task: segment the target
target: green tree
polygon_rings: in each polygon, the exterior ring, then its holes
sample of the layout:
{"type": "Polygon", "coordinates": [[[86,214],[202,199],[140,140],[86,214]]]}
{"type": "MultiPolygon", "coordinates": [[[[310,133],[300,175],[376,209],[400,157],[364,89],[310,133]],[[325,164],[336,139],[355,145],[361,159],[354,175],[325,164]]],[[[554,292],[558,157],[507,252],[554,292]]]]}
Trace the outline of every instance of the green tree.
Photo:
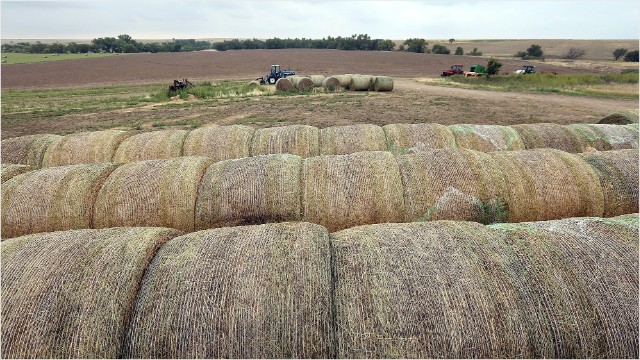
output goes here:
{"type": "Polygon", "coordinates": [[[639,51],[637,50],[629,52],[624,56],[624,61],[627,62],[639,62],[639,51]]]}
{"type": "Polygon", "coordinates": [[[461,47],[457,47],[455,53],[455,55],[463,55],[464,53],[463,48],[461,47]]]}
{"type": "Polygon", "coordinates": [[[625,48],[618,48],[613,51],[613,55],[615,60],[617,61],[627,53],[629,51],[625,48]]]}
{"type": "Polygon", "coordinates": [[[407,45],[407,51],[411,52],[420,53],[425,53],[425,52],[427,48],[428,44],[425,39],[420,39],[416,38],[416,39],[411,38],[404,41],[403,45],[407,45]]]}
{"type": "Polygon", "coordinates": [[[450,54],[450,50],[446,47],[442,45],[438,44],[434,44],[432,48],[432,53],[437,54],[450,54]]]}
{"type": "Polygon", "coordinates": [[[527,50],[527,55],[531,57],[539,58],[543,56],[544,55],[544,51],[543,51],[541,46],[536,44],[532,44],[527,50]]]}
{"type": "Polygon", "coordinates": [[[470,52],[466,54],[472,56],[481,56],[482,54],[483,53],[477,50],[479,49],[475,48],[470,52]]]}
{"type": "Polygon", "coordinates": [[[487,78],[499,74],[499,71],[502,66],[502,64],[495,59],[491,58],[490,58],[488,62],[486,70],[486,74],[487,78]]]}
{"type": "Polygon", "coordinates": [[[454,38],[450,38],[449,41],[450,45],[451,44],[456,41],[455,40],[454,38]]]}

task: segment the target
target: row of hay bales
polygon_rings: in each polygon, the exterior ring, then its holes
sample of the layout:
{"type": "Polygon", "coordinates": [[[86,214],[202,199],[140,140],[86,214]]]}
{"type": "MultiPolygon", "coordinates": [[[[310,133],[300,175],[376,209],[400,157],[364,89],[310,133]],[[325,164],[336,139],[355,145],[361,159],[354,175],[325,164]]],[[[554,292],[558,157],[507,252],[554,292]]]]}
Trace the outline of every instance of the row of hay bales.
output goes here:
{"type": "Polygon", "coordinates": [[[638,358],[638,214],[614,218],[574,218],[555,221],[486,226],[470,222],[441,221],[426,223],[368,225],[332,233],[318,225],[300,222],[221,228],[185,234],[168,228],[132,228],[90,229],[29,235],[5,241],[2,246],[2,355],[6,358],[638,358]]]}
{"type": "Polygon", "coordinates": [[[335,92],[343,89],[354,91],[372,91],[385,92],[392,91],[394,83],[392,78],[388,76],[361,75],[359,74],[346,74],[344,75],[337,75],[325,77],[324,75],[298,76],[291,76],[279,79],[276,83],[276,91],[285,92],[297,91],[304,92],[310,91],[316,89],[322,89],[326,92],[335,92]]]}
{"type": "Polygon", "coordinates": [[[599,150],[612,150],[638,147],[638,125],[579,124],[563,125],[545,123],[507,126],[493,125],[455,125],[447,126],[430,123],[416,124],[393,124],[382,126],[363,124],[330,127],[322,129],[306,125],[294,125],[260,129],[239,125],[205,127],[193,130],[166,130],[140,133],[112,130],[78,133],[64,136],[52,135],[34,135],[2,140],[2,164],[23,164],[35,167],[43,167],[102,162],[124,163],[145,160],[170,158],[182,156],[208,156],[216,161],[268,154],[286,153],[305,157],[346,154],[364,151],[390,151],[397,154],[426,149],[451,148],[463,148],[487,152],[505,150],[518,150],[540,148],[553,148],[574,153],[592,149],[599,150]]]}
{"type": "Polygon", "coordinates": [[[2,184],[2,239],[40,232],[86,228],[103,228],[123,226],[157,226],[189,231],[227,226],[287,221],[306,221],[322,225],[333,231],[366,224],[428,220],[467,220],[485,223],[535,221],[580,216],[614,216],[638,211],[638,149],[588,153],[579,155],[548,149],[486,153],[463,149],[441,149],[395,156],[388,152],[363,152],[346,155],[331,155],[306,158],[285,154],[266,155],[217,162],[205,157],[187,157],[120,164],[105,163],[44,168],[17,175],[2,184]]]}

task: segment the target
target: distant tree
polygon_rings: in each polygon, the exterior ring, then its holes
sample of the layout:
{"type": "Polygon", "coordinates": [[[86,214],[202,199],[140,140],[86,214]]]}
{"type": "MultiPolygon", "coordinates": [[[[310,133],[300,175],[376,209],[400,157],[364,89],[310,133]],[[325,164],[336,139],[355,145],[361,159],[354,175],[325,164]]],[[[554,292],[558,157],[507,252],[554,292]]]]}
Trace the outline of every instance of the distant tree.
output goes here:
{"type": "Polygon", "coordinates": [[[572,47],[561,57],[565,59],[569,59],[573,60],[581,58],[585,53],[585,51],[586,50],[572,47]]]}
{"type": "Polygon", "coordinates": [[[496,75],[498,74],[500,69],[503,65],[495,59],[491,58],[490,58],[488,62],[486,70],[486,75],[488,79],[491,76],[496,75]]]}
{"type": "Polygon", "coordinates": [[[481,56],[482,54],[483,53],[477,50],[479,49],[475,48],[470,52],[466,54],[472,56],[481,56]]]}
{"type": "Polygon", "coordinates": [[[463,55],[464,53],[463,48],[461,47],[457,47],[455,53],[455,55],[463,55]]]}
{"type": "Polygon", "coordinates": [[[628,50],[625,48],[618,48],[613,51],[613,55],[616,61],[617,61],[626,54],[628,50]]]}
{"type": "Polygon", "coordinates": [[[446,47],[442,45],[438,44],[434,44],[432,48],[431,52],[435,54],[450,54],[450,50],[446,47]]]}
{"type": "Polygon", "coordinates": [[[527,52],[523,51],[520,51],[515,54],[515,57],[523,58],[523,60],[526,56],[527,58],[527,52]]]}
{"type": "Polygon", "coordinates": [[[396,45],[394,41],[388,39],[383,41],[378,45],[378,50],[385,51],[393,51],[396,45]]]}
{"type": "Polygon", "coordinates": [[[532,44],[527,50],[527,54],[528,56],[538,58],[543,56],[544,55],[544,51],[543,51],[541,46],[536,44],[532,44]]]}
{"type": "Polygon", "coordinates": [[[411,38],[404,41],[403,45],[407,45],[407,51],[411,52],[420,53],[425,53],[427,48],[428,44],[425,39],[420,39],[416,38],[416,39],[411,38]]]}
{"type": "Polygon", "coordinates": [[[448,40],[451,45],[454,41],[455,43],[455,39],[453,38],[451,38],[448,40]]]}
{"type": "Polygon", "coordinates": [[[637,50],[629,52],[624,56],[624,61],[627,62],[639,62],[639,51],[637,50]]]}
{"type": "Polygon", "coordinates": [[[404,44],[400,44],[398,50],[401,51],[405,51],[405,47],[404,44]]]}

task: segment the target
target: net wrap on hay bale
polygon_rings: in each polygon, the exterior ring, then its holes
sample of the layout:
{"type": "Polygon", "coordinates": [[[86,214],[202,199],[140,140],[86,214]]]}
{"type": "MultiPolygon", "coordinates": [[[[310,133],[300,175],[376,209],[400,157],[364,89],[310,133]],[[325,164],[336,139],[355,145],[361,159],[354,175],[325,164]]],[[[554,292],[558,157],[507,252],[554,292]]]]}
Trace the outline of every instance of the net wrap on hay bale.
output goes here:
{"type": "Polygon", "coordinates": [[[300,76],[292,76],[288,78],[292,81],[293,88],[298,90],[299,91],[306,91],[313,90],[314,86],[314,82],[308,77],[300,76]]]}
{"type": "Polygon", "coordinates": [[[350,154],[365,151],[387,151],[387,142],[384,130],[380,126],[369,124],[355,124],[357,125],[336,126],[325,128],[320,130],[320,155],[337,155],[350,154]]]}
{"type": "Polygon", "coordinates": [[[524,150],[525,146],[517,131],[511,127],[496,125],[478,125],[473,124],[469,125],[451,125],[449,128],[455,136],[455,142],[457,147],[486,152],[505,150],[524,150]]]}
{"type": "Polygon", "coordinates": [[[130,331],[125,342],[124,358],[335,358],[332,314],[331,257],[328,232],[320,226],[306,223],[280,223],[273,224],[214,229],[193,233],[174,239],[161,248],[146,272],[133,312],[130,331]]]}
{"type": "Polygon", "coordinates": [[[349,90],[356,91],[367,91],[372,89],[373,76],[369,75],[352,75],[349,85],[349,90]]]}
{"type": "Polygon", "coordinates": [[[451,130],[446,126],[440,124],[430,123],[421,123],[417,124],[390,124],[383,126],[389,150],[396,154],[402,154],[412,150],[438,149],[441,148],[451,148],[456,147],[455,138],[451,130]]]}
{"type": "Polygon", "coordinates": [[[33,170],[32,166],[20,164],[0,164],[1,172],[1,184],[8,180],[16,176],[29,171],[33,170]]]}
{"type": "Polygon", "coordinates": [[[122,142],[116,151],[113,162],[118,163],[124,163],[147,160],[166,159],[182,156],[182,152],[183,144],[188,133],[188,130],[161,130],[142,133],[131,136],[122,142]]]}
{"type": "Polygon", "coordinates": [[[18,175],[8,180],[2,184],[2,239],[41,232],[87,228],[92,228],[92,211],[97,193],[107,177],[117,166],[110,164],[87,164],[45,168],[18,175]]]}
{"type": "Polygon", "coordinates": [[[103,230],[88,229],[30,235],[3,241],[2,250],[2,352],[4,358],[120,358],[122,346],[140,282],[147,267],[159,247],[169,239],[180,234],[175,230],[155,228],[116,228],[103,230]]]}
{"type": "Polygon", "coordinates": [[[227,226],[258,224],[269,222],[294,221],[301,219],[301,180],[302,158],[294,155],[278,154],[218,162],[209,166],[199,186],[196,208],[196,229],[204,229],[227,226]]]}
{"type": "Polygon", "coordinates": [[[511,127],[517,131],[525,146],[525,149],[550,148],[557,149],[572,153],[578,153],[583,152],[588,145],[587,141],[582,136],[578,136],[562,125],[549,123],[540,123],[536,124],[525,124],[511,125],[511,127]]]}
{"type": "Polygon", "coordinates": [[[392,91],[393,89],[394,81],[393,83],[393,78],[386,76],[376,76],[374,77],[373,78],[373,84],[372,89],[375,91],[381,92],[385,92],[392,91]]]}
{"type": "Polygon", "coordinates": [[[403,218],[403,188],[397,163],[393,155],[388,152],[362,152],[348,155],[329,155],[305,159],[303,166],[303,194],[302,198],[303,220],[325,226],[331,231],[364,224],[395,222],[401,222],[403,218]]]}
{"type": "Polygon", "coordinates": [[[616,124],[621,125],[635,123],[639,123],[639,109],[631,109],[609,115],[603,118],[599,122],[599,124],[616,124]]]}
{"type": "Polygon", "coordinates": [[[250,156],[250,148],[255,129],[251,127],[240,125],[232,125],[228,126],[208,126],[193,130],[188,134],[184,142],[183,151],[183,156],[205,156],[210,158],[215,161],[241,158],[250,156]]]}
{"type": "Polygon", "coordinates": [[[351,74],[346,74],[342,75],[333,75],[333,77],[337,79],[340,83],[340,86],[345,89],[349,89],[350,84],[352,76],[354,76],[351,74]]]}
{"type": "Polygon", "coordinates": [[[256,130],[252,140],[251,151],[251,156],[271,154],[291,154],[306,157],[315,156],[319,154],[319,129],[315,127],[306,125],[290,125],[286,126],[260,129],[256,130]]]}
{"type": "Polygon", "coordinates": [[[50,146],[45,153],[42,164],[42,167],[61,166],[77,164],[100,163],[112,162],[116,150],[123,141],[131,135],[131,133],[118,130],[103,130],[105,131],[85,132],[67,135],[50,146]]]}
{"type": "Polygon", "coordinates": [[[342,88],[340,81],[335,77],[334,76],[330,76],[330,77],[325,78],[322,83],[322,87],[327,91],[335,92],[336,91],[340,91],[342,88]]]}
{"type": "Polygon", "coordinates": [[[314,87],[322,87],[323,85],[323,81],[325,80],[325,76],[323,75],[311,75],[308,77],[312,80],[314,87]]]}
{"type": "Polygon", "coordinates": [[[108,177],[97,196],[94,208],[93,224],[95,228],[105,228],[119,226],[156,226],[173,228],[185,231],[194,231],[195,207],[198,187],[205,170],[212,161],[203,157],[184,157],[175,159],[159,160],[151,160],[121,165],[108,177]]]}
{"type": "Polygon", "coordinates": [[[1,141],[1,162],[4,163],[29,165],[35,168],[40,168],[42,165],[43,158],[46,151],[51,145],[62,139],[62,136],[49,134],[38,134],[36,135],[30,135],[13,138],[5,139],[1,141]]]}
{"type": "Polygon", "coordinates": [[[638,148],[638,132],[630,128],[625,126],[605,124],[574,124],[566,126],[578,136],[584,138],[587,146],[600,151],[607,150],[630,149],[638,148]]]}
{"type": "Polygon", "coordinates": [[[293,89],[293,85],[290,79],[286,78],[281,78],[276,81],[276,90],[282,92],[289,92],[293,89]]]}

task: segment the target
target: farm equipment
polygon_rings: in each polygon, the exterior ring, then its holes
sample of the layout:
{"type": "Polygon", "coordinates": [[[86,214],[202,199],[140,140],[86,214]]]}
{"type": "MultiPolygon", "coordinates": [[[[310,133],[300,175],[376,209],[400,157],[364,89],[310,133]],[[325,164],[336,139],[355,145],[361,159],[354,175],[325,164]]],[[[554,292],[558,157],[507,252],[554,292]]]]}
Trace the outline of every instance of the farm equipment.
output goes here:
{"type": "Polygon", "coordinates": [[[455,75],[459,75],[464,74],[463,67],[464,66],[459,64],[455,64],[451,66],[450,69],[447,69],[442,72],[441,76],[444,77],[455,75]]]}
{"type": "Polygon", "coordinates": [[[464,72],[464,77],[477,77],[485,75],[486,70],[484,66],[477,64],[475,64],[470,67],[470,71],[468,72],[464,72]]]}
{"type": "Polygon", "coordinates": [[[524,65],[522,69],[519,69],[513,72],[516,74],[532,74],[536,72],[535,67],[536,66],[528,65],[524,65]]]}
{"type": "Polygon", "coordinates": [[[295,75],[295,72],[290,70],[281,70],[279,65],[271,65],[271,72],[263,77],[255,79],[261,83],[261,85],[266,84],[270,84],[272,85],[276,83],[278,79],[287,77],[288,76],[295,75]]]}
{"type": "Polygon", "coordinates": [[[186,79],[182,79],[184,80],[174,80],[172,85],[169,86],[169,91],[171,92],[175,92],[194,86],[193,84],[186,79]]]}

